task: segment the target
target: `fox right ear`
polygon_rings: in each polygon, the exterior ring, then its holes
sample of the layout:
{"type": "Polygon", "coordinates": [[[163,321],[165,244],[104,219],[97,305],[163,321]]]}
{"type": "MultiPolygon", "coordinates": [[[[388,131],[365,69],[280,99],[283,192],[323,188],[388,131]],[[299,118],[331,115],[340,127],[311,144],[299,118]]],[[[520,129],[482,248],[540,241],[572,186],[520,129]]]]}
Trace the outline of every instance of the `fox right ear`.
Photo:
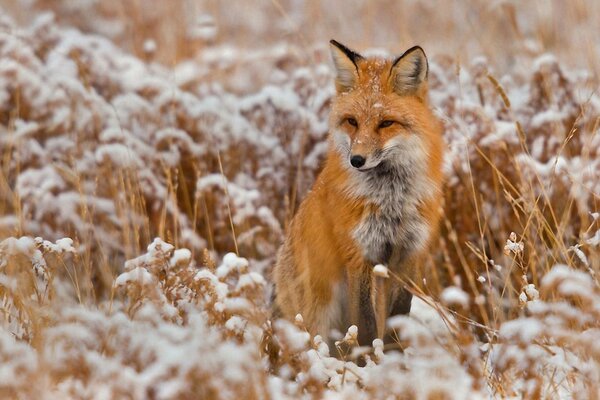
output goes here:
{"type": "Polygon", "coordinates": [[[424,98],[426,94],[427,86],[428,64],[426,56],[422,48],[418,46],[414,46],[394,61],[391,68],[391,77],[393,80],[394,91],[400,95],[413,94],[420,98],[424,98]]]}
{"type": "Polygon", "coordinates": [[[330,48],[336,71],[336,88],[339,93],[351,90],[355,85],[358,78],[358,69],[357,62],[363,58],[361,55],[349,49],[345,46],[334,40],[330,40],[330,48]]]}

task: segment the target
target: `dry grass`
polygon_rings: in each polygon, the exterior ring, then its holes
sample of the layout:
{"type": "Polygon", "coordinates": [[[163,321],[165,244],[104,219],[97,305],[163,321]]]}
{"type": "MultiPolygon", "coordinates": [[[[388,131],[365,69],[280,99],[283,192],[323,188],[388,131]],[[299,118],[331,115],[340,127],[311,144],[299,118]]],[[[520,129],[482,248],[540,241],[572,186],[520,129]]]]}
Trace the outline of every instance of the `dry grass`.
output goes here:
{"type": "MultiPolygon", "coordinates": [[[[595,44],[600,15],[596,2],[467,2],[436,7],[418,2],[338,3],[157,1],[152,9],[137,1],[80,2],[39,0],[27,8],[20,3],[0,2],[17,22],[0,15],[0,316],[0,396],[11,398],[319,398],[336,393],[343,398],[467,398],[474,396],[544,398],[560,396],[599,397],[600,288],[597,281],[600,259],[600,181],[600,100],[598,96],[599,49],[595,44]],[[415,318],[400,318],[390,322],[402,332],[399,344],[410,351],[383,355],[376,346],[365,369],[355,366],[349,353],[338,359],[327,356],[338,352],[304,333],[301,319],[293,323],[267,321],[266,300],[268,272],[288,221],[317,174],[324,152],[327,110],[332,90],[326,43],[331,35],[358,48],[381,46],[396,52],[419,42],[431,55],[431,98],[446,126],[448,180],[442,233],[419,282],[406,282],[435,312],[442,326],[435,329],[415,318]],[[264,333],[278,341],[280,351],[269,360],[262,351],[264,333]],[[467,294],[465,305],[444,294],[448,285],[467,294]],[[56,19],[42,18],[30,26],[34,10],[55,10],[56,19]],[[60,24],[108,37],[112,42],[60,28],[60,24]],[[230,250],[251,261],[230,255],[217,263],[230,250]]],[[[350,333],[344,341],[351,349],[355,340],[350,333]]]]}

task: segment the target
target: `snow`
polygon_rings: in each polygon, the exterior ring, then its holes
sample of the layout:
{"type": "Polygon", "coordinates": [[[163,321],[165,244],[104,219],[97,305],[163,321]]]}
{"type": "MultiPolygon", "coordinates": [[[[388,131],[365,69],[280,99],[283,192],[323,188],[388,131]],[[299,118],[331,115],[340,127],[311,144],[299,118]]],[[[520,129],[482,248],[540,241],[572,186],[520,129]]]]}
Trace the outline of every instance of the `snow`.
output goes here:
{"type": "Polygon", "coordinates": [[[566,117],[565,113],[561,113],[560,111],[556,110],[546,110],[546,111],[539,113],[535,115],[531,122],[531,126],[534,128],[542,128],[544,125],[554,123],[561,123],[566,117]]]}
{"type": "Polygon", "coordinates": [[[212,16],[204,14],[198,17],[194,26],[190,29],[189,35],[191,39],[201,39],[206,41],[210,41],[214,39],[218,32],[215,21],[213,20],[212,16]]]}
{"type": "Polygon", "coordinates": [[[170,260],[170,265],[172,266],[183,265],[188,265],[190,262],[192,258],[192,254],[190,250],[185,248],[181,249],[176,249],[173,253],[173,255],[170,260]]]}
{"type": "Polygon", "coordinates": [[[225,328],[239,335],[239,334],[243,334],[244,331],[247,324],[247,321],[242,318],[238,316],[232,316],[225,324],[225,328]]]}
{"type": "Polygon", "coordinates": [[[533,66],[532,66],[534,70],[542,70],[555,65],[559,62],[558,61],[555,55],[550,53],[546,53],[538,57],[534,60],[533,66]]]}
{"type": "Polygon", "coordinates": [[[517,241],[517,237],[515,233],[511,232],[509,239],[507,239],[506,244],[504,247],[504,251],[507,255],[511,253],[517,255],[523,252],[524,248],[524,245],[522,241],[517,241]]]}
{"type": "Polygon", "coordinates": [[[249,287],[252,288],[256,286],[265,286],[266,282],[262,275],[258,273],[254,272],[249,273],[240,275],[236,289],[239,290],[244,289],[249,287]]]}
{"type": "Polygon", "coordinates": [[[227,253],[223,258],[222,264],[217,268],[216,275],[220,278],[224,278],[234,272],[238,272],[245,271],[248,266],[248,262],[245,258],[239,257],[234,253],[227,253]]]}
{"type": "Polygon", "coordinates": [[[374,350],[374,354],[376,358],[382,359],[384,356],[384,341],[378,338],[373,341],[372,345],[374,350]]]}
{"type": "Polygon", "coordinates": [[[141,267],[137,267],[132,270],[121,274],[116,278],[115,283],[116,286],[123,286],[131,282],[138,283],[143,286],[150,285],[154,283],[153,277],[145,268],[141,267]]]}
{"type": "Polygon", "coordinates": [[[97,148],[95,157],[98,164],[106,163],[111,163],[120,168],[128,168],[141,167],[143,164],[141,160],[125,146],[121,144],[115,143],[113,144],[106,144],[102,145],[97,148]]]}
{"type": "Polygon", "coordinates": [[[378,264],[374,266],[373,271],[375,275],[376,276],[386,278],[390,277],[389,276],[389,272],[387,267],[381,264],[378,264]]]}
{"type": "Polygon", "coordinates": [[[537,289],[534,284],[526,284],[519,295],[519,300],[522,305],[528,304],[530,302],[538,301],[540,297],[539,291],[537,289]]]}
{"type": "Polygon", "coordinates": [[[543,326],[537,319],[531,318],[524,318],[513,321],[509,321],[503,324],[500,331],[500,336],[503,338],[511,338],[518,335],[519,340],[527,342],[531,341],[541,333],[543,332],[543,326]]]}
{"type": "Polygon", "coordinates": [[[469,296],[465,291],[460,288],[455,286],[445,288],[442,292],[441,297],[442,302],[447,305],[451,306],[456,305],[460,306],[464,308],[467,308],[469,304],[469,296]]]}
{"type": "Polygon", "coordinates": [[[45,251],[50,252],[59,253],[57,254],[66,253],[76,253],[76,249],[73,246],[73,240],[70,238],[64,238],[58,239],[55,243],[45,240],[40,237],[36,237],[34,240],[36,245],[42,247],[45,251]]]}
{"type": "Polygon", "coordinates": [[[595,232],[595,233],[592,237],[586,240],[586,243],[592,246],[596,246],[596,247],[600,245],[600,229],[595,232]]]}
{"type": "Polygon", "coordinates": [[[310,340],[310,336],[307,332],[296,329],[294,325],[289,322],[281,319],[274,322],[274,329],[282,335],[281,339],[284,343],[293,353],[302,351],[307,348],[310,340]]]}
{"type": "Polygon", "coordinates": [[[538,300],[539,298],[539,292],[536,288],[534,284],[528,284],[525,288],[525,292],[530,299],[534,300],[538,300]]]}
{"type": "Polygon", "coordinates": [[[148,39],[144,41],[143,45],[143,49],[145,53],[151,54],[155,53],[157,49],[157,45],[155,41],[151,39],[148,39]]]}
{"type": "Polygon", "coordinates": [[[153,242],[147,247],[147,254],[152,258],[156,258],[161,256],[164,254],[169,254],[173,252],[174,246],[170,244],[165,242],[159,238],[155,238],[153,242]]]}
{"type": "Polygon", "coordinates": [[[347,333],[349,336],[350,337],[356,337],[357,335],[358,329],[356,325],[353,325],[349,327],[347,333]]]}
{"type": "Polygon", "coordinates": [[[11,238],[5,239],[2,243],[4,248],[8,255],[22,254],[27,255],[32,255],[35,250],[35,241],[31,237],[23,237],[17,238],[11,238]]]}
{"type": "Polygon", "coordinates": [[[580,244],[569,247],[569,250],[573,251],[578,258],[584,265],[589,266],[588,260],[587,257],[584,252],[580,249],[581,245],[578,245],[580,244]]]}
{"type": "Polygon", "coordinates": [[[31,347],[26,344],[16,340],[8,331],[0,330],[0,380],[3,388],[8,387],[16,388],[28,386],[35,377],[38,367],[38,358],[37,354],[31,347]]]}
{"type": "Polygon", "coordinates": [[[565,280],[574,279],[586,281],[588,279],[587,275],[579,271],[572,269],[566,265],[562,264],[558,264],[547,274],[543,277],[542,282],[542,286],[552,286],[565,280]]]}

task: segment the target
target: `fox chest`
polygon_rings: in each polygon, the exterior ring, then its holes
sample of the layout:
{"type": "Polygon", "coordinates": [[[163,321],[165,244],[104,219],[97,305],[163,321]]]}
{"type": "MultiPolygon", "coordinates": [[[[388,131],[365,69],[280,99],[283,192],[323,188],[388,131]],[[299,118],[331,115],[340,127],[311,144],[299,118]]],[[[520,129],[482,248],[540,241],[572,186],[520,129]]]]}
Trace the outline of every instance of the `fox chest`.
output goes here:
{"type": "Polygon", "coordinates": [[[429,236],[429,225],[418,210],[419,199],[422,195],[415,191],[416,186],[411,184],[411,180],[407,179],[378,184],[372,183],[370,193],[370,200],[377,206],[375,211],[365,211],[352,232],[354,238],[367,262],[375,264],[379,263],[388,264],[393,254],[397,254],[401,261],[413,253],[424,248],[429,236]]]}
{"type": "Polygon", "coordinates": [[[428,234],[427,224],[415,209],[413,213],[407,210],[400,215],[382,212],[366,214],[354,229],[353,235],[361,250],[365,260],[373,264],[388,264],[393,253],[398,252],[401,258],[405,258],[417,250],[423,248],[427,240],[428,234]]]}

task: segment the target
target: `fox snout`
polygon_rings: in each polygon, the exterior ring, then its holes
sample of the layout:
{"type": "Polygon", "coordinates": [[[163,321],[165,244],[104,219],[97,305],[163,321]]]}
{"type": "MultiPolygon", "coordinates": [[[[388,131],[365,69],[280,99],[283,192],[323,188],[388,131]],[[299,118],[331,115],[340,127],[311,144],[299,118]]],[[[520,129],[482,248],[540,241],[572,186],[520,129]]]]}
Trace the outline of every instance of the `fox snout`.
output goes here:
{"type": "Polygon", "coordinates": [[[383,161],[380,152],[376,151],[369,153],[363,153],[351,151],[350,155],[349,160],[350,165],[354,168],[363,171],[365,171],[376,167],[383,161]]]}
{"type": "Polygon", "coordinates": [[[359,170],[364,171],[374,168],[382,161],[382,152],[375,146],[367,140],[363,141],[355,141],[350,145],[349,152],[349,162],[352,167],[359,170]]]}

